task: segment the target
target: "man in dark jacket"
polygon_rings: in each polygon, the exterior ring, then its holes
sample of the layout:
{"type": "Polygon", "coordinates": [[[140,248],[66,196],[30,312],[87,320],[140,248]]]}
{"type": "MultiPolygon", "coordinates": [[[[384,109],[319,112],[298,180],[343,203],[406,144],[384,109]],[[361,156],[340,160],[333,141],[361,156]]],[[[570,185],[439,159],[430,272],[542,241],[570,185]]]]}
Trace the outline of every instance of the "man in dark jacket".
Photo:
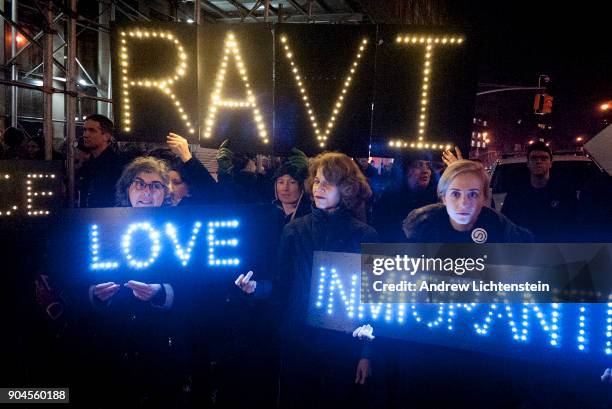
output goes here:
{"type": "Polygon", "coordinates": [[[111,143],[113,128],[113,122],[108,118],[99,114],[91,114],[85,119],[83,141],[84,146],[92,155],[80,170],[79,175],[82,183],[79,189],[79,207],[113,207],[115,203],[115,185],[127,161],[112,148],[111,143]]]}
{"type": "Polygon", "coordinates": [[[527,148],[527,164],[530,174],[530,180],[521,181],[513,190],[509,191],[504,201],[501,212],[515,223],[528,229],[533,233],[537,242],[549,242],[572,241],[575,228],[572,222],[577,216],[577,194],[563,185],[563,181],[552,178],[550,173],[553,165],[553,155],[549,147],[543,142],[535,142],[527,148]]]}

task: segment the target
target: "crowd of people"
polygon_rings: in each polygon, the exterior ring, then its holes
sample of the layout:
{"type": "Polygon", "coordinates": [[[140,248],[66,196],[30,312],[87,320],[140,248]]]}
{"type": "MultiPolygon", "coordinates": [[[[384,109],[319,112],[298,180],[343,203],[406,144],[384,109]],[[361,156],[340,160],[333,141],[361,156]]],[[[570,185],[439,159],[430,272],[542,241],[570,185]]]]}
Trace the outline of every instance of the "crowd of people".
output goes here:
{"type": "MultiPolygon", "coordinates": [[[[249,366],[253,385],[236,384],[231,376],[213,368],[220,361],[207,351],[203,370],[193,350],[186,345],[180,357],[171,357],[174,344],[188,343],[189,334],[175,328],[177,293],[174,282],[146,282],[137,281],[88,283],[88,304],[107,326],[97,329],[97,352],[114,344],[113,354],[96,355],[83,369],[106,374],[95,379],[122,390],[135,407],[182,406],[219,407],[256,402],[267,407],[296,408],[321,408],[353,405],[368,406],[367,388],[377,352],[371,326],[358,327],[352,336],[343,333],[309,327],[306,321],[314,251],[359,252],[361,243],[386,242],[442,243],[473,243],[475,229],[485,229],[489,243],[557,242],[559,227],[569,228],[579,218],[581,203],[575,192],[564,190],[562,182],[551,177],[554,155],[545,143],[530,144],[526,156],[531,179],[517,182],[516,189],[508,193],[500,212],[492,208],[488,172],[480,162],[463,159],[460,152],[445,152],[441,158],[431,158],[426,152],[396,159],[394,169],[381,191],[373,195],[371,182],[381,177],[366,160],[363,164],[339,152],[324,152],[311,159],[295,148],[266,173],[258,173],[252,156],[232,150],[230,141],[223,142],[217,153],[218,173],[216,180],[190,151],[187,139],[170,132],[166,146],[141,155],[124,155],[113,147],[113,121],[97,113],[86,117],[82,139],[78,148],[77,199],[79,207],[141,207],[273,203],[277,209],[280,242],[275,272],[260,279],[258,271],[236,271],[235,289],[248,304],[274,304],[279,317],[261,325],[274,331],[269,345],[259,345],[264,363],[249,366]],[[136,317],[146,317],[137,337],[147,342],[133,343],[136,317]],[[446,166],[432,166],[432,159],[444,162],[446,166]],[[200,397],[187,399],[180,398],[190,394],[200,397]],[[124,385],[137,377],[140,381],[124,385]]],[[[30,159],[40,159],[41,145],[36,140],[18,141],[11,129],[4,132],[4,158],[16,158],[24,145],[30,159]]],[[[101,400],[100,407],[117,402],[111,398],[101,400]]],[[[211,337],[199,331],[198,340],[211,337]]],[[[380,400],[370,406],[381,407],[380,400]]]]}

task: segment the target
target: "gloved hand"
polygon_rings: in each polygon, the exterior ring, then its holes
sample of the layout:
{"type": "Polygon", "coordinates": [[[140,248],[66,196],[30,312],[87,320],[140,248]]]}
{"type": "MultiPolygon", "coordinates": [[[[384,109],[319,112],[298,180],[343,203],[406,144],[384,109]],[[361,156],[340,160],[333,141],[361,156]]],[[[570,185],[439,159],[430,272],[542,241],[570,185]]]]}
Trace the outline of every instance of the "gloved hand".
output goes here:
{"type": "Polygon", "coordinates": [[[219,148],[217,153],[216,158],[218,165],[218,174],[225,174],[230,175],[233,171],[233,158],[234,154],[229,148],[229,140],[227,139],[222,142],[219,148]]]}
{"type": "Polygon", "coordinates": [[[373,328],[371,325],[367,324],[362,326],[361,326],[354,330],[353,334],[353,338],[354,336],[360,340],[372,341],[375,337],[373,334],[373,328]]]}

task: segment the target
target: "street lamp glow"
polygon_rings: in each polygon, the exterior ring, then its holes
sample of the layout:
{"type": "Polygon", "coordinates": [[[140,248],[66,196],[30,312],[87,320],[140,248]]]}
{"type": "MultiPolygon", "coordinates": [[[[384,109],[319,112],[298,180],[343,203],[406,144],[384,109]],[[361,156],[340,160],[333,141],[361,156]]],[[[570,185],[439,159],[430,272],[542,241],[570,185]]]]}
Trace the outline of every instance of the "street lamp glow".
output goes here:
{"type": "Polygon", "coordinates": [[[602,111],[606,111],[610,109],[610,105],[609,103],[605,103],[601,105],[600,108],[602,111]]]}
{"type": "Polygon", "coordinates": [[[577,138],[576,136],[576,140],[577,142],[581,142],[583,141],[583,137],[582,136],[578,136],[577,138]]]}

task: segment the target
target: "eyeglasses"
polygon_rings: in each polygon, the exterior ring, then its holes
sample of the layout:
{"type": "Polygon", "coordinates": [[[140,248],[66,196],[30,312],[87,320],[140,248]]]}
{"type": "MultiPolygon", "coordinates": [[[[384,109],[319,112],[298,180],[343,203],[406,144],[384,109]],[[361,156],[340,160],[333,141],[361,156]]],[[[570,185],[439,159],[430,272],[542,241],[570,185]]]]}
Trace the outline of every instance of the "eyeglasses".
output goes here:
{"type": "Polygon", "coordinates": [[[166,189],[168,187],[162,183],[158,181],[154,181],[150,183],[146,183],[141,179],[134,179],[131,184],[133,185],[136,190],[140,191],[144,190],[148,187],[150,191],[161,191],[166,189]]]}

